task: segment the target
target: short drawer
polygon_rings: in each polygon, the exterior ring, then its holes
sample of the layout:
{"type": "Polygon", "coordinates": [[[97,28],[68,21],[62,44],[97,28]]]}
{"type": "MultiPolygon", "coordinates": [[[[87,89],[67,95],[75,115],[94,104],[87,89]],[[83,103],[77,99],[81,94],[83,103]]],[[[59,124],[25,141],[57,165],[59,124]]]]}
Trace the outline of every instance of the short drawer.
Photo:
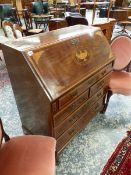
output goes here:
{"type": "Polygon", "coordinates": [[[111,73],[110,73],[107,75],[102,79],[95,84],[90,88],[90,98],[92,96],[98,91],[102,88],[106,88],[108,85],[109,80],[111,73]]]}
{"type": "Polygon", "coordinates": [[[59,110],[60,110],[70,102],[72,101],[85,91],[96,82],[100,80],[104,76],[112,70],[112,61],[111,63],[107,65],[103,68],[101,69],[89,78],[76,87],[72,90],[67,93],[63,96],[59,98],[59,110]]]}
{"type": "MultiPolygon", "coordinates": [[[[99,98],[100,98],[104,95],[105,91],[106,90],[102,89],[98,92],[91,98],[87,101],[77,110],[67,117],[63,122],[63,119],[61,123],[61,124],[54,128],[55,132],[55,137],[57,138],[64,132],[70,128],[74,122],[75,122],[79,119],[86,113],[88,112],[88,111],[97,100],[98,102],[99,98]]],[[[60,121],[55,124],[60,124],[58,123],[62,120],[59,120],[60,121]]]]}
{"type": "Polygon", "coordinates": [[[57,125],[62,121],[69,115],[74,111],[77,109],[78,109],[78,107],[84,103],[84,102],[88,100],[89,96],[89,88],[87,91],[82,94],[80,95],[82,96],[80,96],[71,103],[68,105],[63,109],[55,115],[54,116],[54,125],[57,125]]]}
{"type": "Polygon", "coordinates": [[[91,109],[76,122],[75,121],[74,125],[70,128],[62,135],[57,139],[57,144],[56,148],[58,153],[65,147],[73,136],[77,134],[81,129],[85,127],[90,120],[95,116],[97,112],[101,110],[103,105],[103,98],[101,98],[98,102],[94,104],[92,108],[89,108],[91,109]]]}

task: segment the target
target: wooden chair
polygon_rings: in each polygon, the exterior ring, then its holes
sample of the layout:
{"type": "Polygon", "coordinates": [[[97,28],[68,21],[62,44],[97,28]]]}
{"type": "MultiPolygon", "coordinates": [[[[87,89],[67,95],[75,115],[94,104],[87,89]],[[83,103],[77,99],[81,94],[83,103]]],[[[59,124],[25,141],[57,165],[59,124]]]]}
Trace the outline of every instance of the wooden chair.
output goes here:
{"type": "Polygon", "coordinates": [[[13,23],[9,21],[4,20],[2,23],[2,27],[6,37],[10,38],[11,39],[16,39],[16,38],[13,28],[13,23]]]}
{"type": "Polygon", "coordinates": [[[11,13],[14,20],[16,24],[20,24],[18,25],[22,26],[21,20],[17,9],[14,7],[15,8],[11,8],[11,13]]]}
{"type": "Polygon", "coordinates": [[[5,132],[2,123],[1,118],[0,121],[0,175],[50,175],[54,175],[55,173],[55,152],[56,140],[53,138],[45,136],[32,135],[20,136],[14,137],[10,139],[8,135],[5,132]],[[3,143],[3,138],[5,139],[5,143],[3,143]]]}
{"type": "MultiPolygon", "coordinates": [[[[32,13],[36,15],[40,15],[41,16],[45,14],[48,14],[48,2],[36,1],[37,2],[32,2],[32,13]]],[[[46,32],[46,29],[48,25],[49,18],[44,18],[40,17],[38,18],[34,18],[34,22],[36,26],[36,28],[41,27],[41,25],[43,25],[46,32]]]]}
{"type": "Polygon", "coordinates": [[[12,17],[15,24],[17,24],[21,27],[23,32],[27,32],[26,31],[25,25],[24,27],[21,21],[20,16],[18,12],[17,8],[13,7],[11,10],[12,17]]]}
{"type": "Polygon", "coordinates": [[[23,9],[22,13],[23,15],[24,20],[26,28],[26,35],[30,35],[42,33],[45,32],[41,29],[33,29],[32,17],[31,14],[28,9],[23,9]]]}
{"type": "Polygon", "coordinates": [[[109,83],[109,88],[105,102],[105,104],[104,108],[102,112],[104,113],[105,112],[108,105],[109,100],[112,94],[116,93],[128,96],[126,95],[131,95],[131,72],[127,72],[129,71],[129,67],[131,63],[131,39],[129,36],[123,35],[122,36],[118,36],[112,40],[111,45],[112,52],[114,53],[116,59],[115,60],[113,68],[114,68],[113,73],[112,71],[109,83]]]}

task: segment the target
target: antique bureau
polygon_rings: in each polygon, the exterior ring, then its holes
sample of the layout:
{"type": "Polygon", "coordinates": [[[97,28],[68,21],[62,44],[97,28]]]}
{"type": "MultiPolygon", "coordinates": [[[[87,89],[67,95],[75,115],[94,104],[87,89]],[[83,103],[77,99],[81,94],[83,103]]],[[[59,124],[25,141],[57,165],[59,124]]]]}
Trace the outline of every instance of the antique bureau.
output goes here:
{"type": "Polygon", "coordinates": [[[17,105],[22,123],[22,126],[25,133],[30,134],[36,134],[49,135],[55,137],[57,141],[57,153],[60,153],[69,142],[81,129],[85,127],[90,120],[103,108],[104,100],[107,89],[108,82],[112,68],[114,58],[111,52],[109,44],[107,40],[100,29],[96,27],[90,27],[82,25],[78,25],[69,27],[37,35],[27,37],[12,41],[2,45],[6,63],[10,78],[17,105]]]}

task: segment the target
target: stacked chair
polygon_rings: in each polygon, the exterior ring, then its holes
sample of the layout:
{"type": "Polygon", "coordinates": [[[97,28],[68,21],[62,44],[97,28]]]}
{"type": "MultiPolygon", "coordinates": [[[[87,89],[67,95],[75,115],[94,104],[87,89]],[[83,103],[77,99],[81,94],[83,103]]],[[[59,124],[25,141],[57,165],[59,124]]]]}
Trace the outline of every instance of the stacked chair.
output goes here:
{"type": "Polygon", "coordinates": [[[131,64],[131,39],[130,37],[125,35],[120,35],[122,36],[118,36],[112,40],[111,45],[112,52],[114,53],[115,59],[114,65],[113,68],[113,72],[111,73],[111,77],[109,83],[109,88],[106,99],[105,100],[105,104],[104,108],[102,112],[104,113],[105,112],[108,105],[109,100],[112,94],[121,94],[126,96],[131,95],[131,74],[130,70],[131,64]]]}
{"type": "Polygon", "coordinates": [[[20,136],[14,137],[10,139],[8,135],[5,132],[2,123],[1,118],[0,121],[0,175],[55,175],[55,154],[56,140],[53,138],[45,136],[32,135],[20,136]],[[5,141],[3,144],[3,139],[5,139],[5,141]]]}

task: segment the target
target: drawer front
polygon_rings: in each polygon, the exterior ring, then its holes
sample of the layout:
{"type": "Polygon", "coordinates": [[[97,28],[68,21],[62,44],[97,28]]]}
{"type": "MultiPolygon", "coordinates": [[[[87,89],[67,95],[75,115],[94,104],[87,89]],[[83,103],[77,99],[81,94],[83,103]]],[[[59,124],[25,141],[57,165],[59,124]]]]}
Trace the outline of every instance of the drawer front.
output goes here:
{"type": "Polygon", "coordinates": [[[62,121],[70,114],[75,110],[87,100],[88,100],[89,96],[89,90],[88,90],[85,92],[71,103],[58,113],[55,115],[54,116],[54,125],[57,125],[62,121]]]}
{"type": "Polygon", "coordinates": [[[102,88],[105,87],[105,89],[108,85],[109,79],[111,74],[110,73],[107,75],[102,79],[95,84],[90,88],[90,98],[92,96],[98,91],[102,88]]]}
{"type": "Polygon", "coordinates": [[[59,110],[61,109],[70,102],[72,101],[85,91],[96,82],[112,70],[112,61],[111,63],[107,65],[94,75],[88,79],[86,80],[74,89],[70,91],[66,94],[63,96],[59,98],[59,110]]]}
{"type": "Polygon", "coordinates": [[[101,110],[103,105],[103,98],[101,99],[96,103],[95,103],[91,109],[76,122],[74,124],[72,127],[57,139],[57,144],[56,148],[58,153],[65,147],[73,136],[77,133],[83,128],[87,125],[87,124],[93,117],[94,116],[95,116],[97,112],[101,110]]]}
{"type": "Polygon", "coordinates": [[[92,106],[97,100],[98,102],[98,99],[104,95],[105,91],[106,90],[102,89],[100,91],[96,93],[93,97],[84,103],[85,104],[81,106],[78,110],[73,113],[63,121],[62,119],[62,123],[53,129],[55,130],[54,134],[55,132],[55,138],[57,138],[64,132],[70,128],[74,122],[75,122],[83,116],[92,106]]]}

